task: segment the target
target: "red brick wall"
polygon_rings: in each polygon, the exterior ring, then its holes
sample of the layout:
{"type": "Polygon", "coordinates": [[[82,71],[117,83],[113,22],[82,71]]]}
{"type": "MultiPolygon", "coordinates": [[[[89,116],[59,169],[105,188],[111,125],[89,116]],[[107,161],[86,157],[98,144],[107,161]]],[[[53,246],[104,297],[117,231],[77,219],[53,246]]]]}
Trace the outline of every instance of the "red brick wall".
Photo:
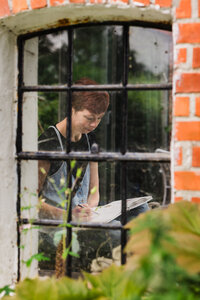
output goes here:
{"type": "MultiPolygon", "coordinates": [[[[18,13],[22,11],[36,9],[40,9],[40,8],[63,5],[68,5],[69,3],[80,4],[84,4],[89,2],[86,0],[32,0],[1,0],[0,11],[0,17],[4,17],[18,13]]],[[[132,5],[132,6],[136,5],[143,6],[147,6],[151,4],[151,6],[153,6],[152,1],[148,0],[135,0],[137,1],[131,0],[88,0],[91,4],[95,3],[96,4],[111,4],[116,5],[116,3],[120,3],[132,5]]],[[[170,8],[172,5],[172,0],[154,0],[154,5],[157,11],[158,5],[162,9],[170,8]]]]}
{"type": "MultiPolygon", "coordinates": [[[[150,5],[152,10],[155,10],[155,14],[166,9],[171,9],[174,32],[174,76],[173,81],[174,85],[173,96],[173,131],[172,156],[172,169],[174,173],[172,185],[174,200],[178,201],[182,199],[186,199],[190,201],[200,202],[200,0],[182,0],[178,1],[166,0],[138,0],[134,2],[134,0],[89,0],[92,4],[109,4],[115,6],[121,2],[124,7],[133,6],[141,7],[144,9],[150,5]]],[[[0,18],[17,14],[23,11],[28,11],[40,9],[48,9],[49,6],[59,6],[68,5],[72,3],[79,6],[85,4],[88,0],[5,0],[1,0],[0,11],[0,18]]]]}
{"type": "Polygon", "coordinates": [[[175,72],[174,79],[174,141],[176,151],[174,154],[175,159],[174,174],[174,188],[175,202],[184,199],[196,202],[200,202],[200,0],[180,0],[179,5],[176,9],[174,21],[175,42],[174,47],[176,60],[174,68],[175,72]],[[182,158],[180,163],[179,149],[182,148],[182,158]]]}

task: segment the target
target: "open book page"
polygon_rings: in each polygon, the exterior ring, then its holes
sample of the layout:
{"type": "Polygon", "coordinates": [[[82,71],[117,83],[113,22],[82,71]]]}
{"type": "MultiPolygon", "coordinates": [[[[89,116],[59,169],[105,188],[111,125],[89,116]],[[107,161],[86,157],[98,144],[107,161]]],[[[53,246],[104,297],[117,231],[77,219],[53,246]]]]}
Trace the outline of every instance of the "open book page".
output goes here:
{"type": "MultiPolygon", "coordinates": [[[[121,200],[116,200],[118,201],[114,201],[108,204],[103,206],[99,206],[92,209],[93,211],[92,217],[90,221],[90,222],[95,223],[107,223],[113,220],[119,216],[121,215],[121,200]]],[[[152,200],[152,196],[145,196],[143,197],[142,197],[127,199],[127,211],[128,211],[141,205],[151,200],[152,200]]]]}

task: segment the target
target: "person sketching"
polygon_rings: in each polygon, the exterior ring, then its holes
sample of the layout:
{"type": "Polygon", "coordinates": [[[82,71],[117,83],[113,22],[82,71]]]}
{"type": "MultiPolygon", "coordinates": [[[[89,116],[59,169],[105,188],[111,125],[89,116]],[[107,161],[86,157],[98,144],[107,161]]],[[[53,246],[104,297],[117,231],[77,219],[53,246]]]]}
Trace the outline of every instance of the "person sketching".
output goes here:
{"type": "MultiPolygon", "coordinates": [[[[71,135],[71,149],[74,151],[90,151],[92,144],[96,141],[93,132],[99,124],[107,110],[109,103],[109,93],[102,91],[81,91],[72,93],[71,135]]],[[[59,197],[58,190],[62,188],[62,182],[67,183],[67,161],[39,161],[39,190],[40,194],[45,201],[41,203],[41,208],[39,214],[41,218],[62,219],[63,215],[63,209],[61,205],[61,198],[59,197]]],[[[84,221],[89,221],[91,214],[91,208],[98,205],[99,201],[99,187],[98,164],[97,162],[83,162],[77,161],[74,168],[72,170],[72,181],[75,180],[77,169],[81,168],[82,170],[81,177],[79,178],[79,182],[75,187],[72,198],[72,218],[76,219],[80,217],[84,221]],[[90,191],[95,187],[95,192],[90,194],[90,191]]],[[[67,118],[65,118],[54,126],[50,126],[38,139],[38,149],[41,151],[65,151],[66,147],[67,125],[67,118]]],[[[87,78],[82,78],[74,83],[78,85],[96,85],[96,82],[87,78]]],[[[63,199],[65,196],[63,191],[63,193],[63,199]]]]}

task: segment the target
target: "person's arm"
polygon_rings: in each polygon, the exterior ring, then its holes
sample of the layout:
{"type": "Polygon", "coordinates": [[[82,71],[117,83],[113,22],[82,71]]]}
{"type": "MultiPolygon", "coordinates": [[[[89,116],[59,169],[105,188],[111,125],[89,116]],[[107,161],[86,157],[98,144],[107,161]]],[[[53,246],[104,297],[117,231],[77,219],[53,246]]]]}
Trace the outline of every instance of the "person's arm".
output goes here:
{"type": "Polygon", "coordinates": [[[98,167],[98,163],[96,162],[90,162],[90,181],[89,190],[89,194],[87,202],[90,207],[94,207],[98,205],[99,201],[99,182],[98,167]],[[94,188],[96,189],[95,193],[92,193],[91,195],[90,191],[94,188]]]}

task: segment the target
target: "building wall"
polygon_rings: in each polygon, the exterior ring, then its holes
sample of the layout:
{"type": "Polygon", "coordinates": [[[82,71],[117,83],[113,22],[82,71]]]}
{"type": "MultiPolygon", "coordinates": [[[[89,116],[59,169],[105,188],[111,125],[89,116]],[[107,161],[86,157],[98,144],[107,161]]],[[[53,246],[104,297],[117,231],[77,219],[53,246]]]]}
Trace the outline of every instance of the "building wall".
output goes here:
{"type": "Polygon", "coordinates": [[[17,276],[17,249],[16,222],[16,204],[17,182],[15,152],[17,79],[17,56],[16,39],[19,34],[47,28],[86,22],[114,20],[128,21],[133,20],[160,22],[172,24],[173,28],[174,52],[173,97],[173,128],[171,154],[172,186],[172,201],[178,201],[184,199],[189,201],[200,202],[200,34],[200,0],[146,0],[106,0],[5,0],[1,0],[0,11],[0,99],[0,121],[1,129],[0,142],[1,146],[0,153],[0,163],[1,167],[0,178],[0,207],[1,215],[0,222],[1,226],[0,275],[0,286],[14,282],[17,276]]]}

